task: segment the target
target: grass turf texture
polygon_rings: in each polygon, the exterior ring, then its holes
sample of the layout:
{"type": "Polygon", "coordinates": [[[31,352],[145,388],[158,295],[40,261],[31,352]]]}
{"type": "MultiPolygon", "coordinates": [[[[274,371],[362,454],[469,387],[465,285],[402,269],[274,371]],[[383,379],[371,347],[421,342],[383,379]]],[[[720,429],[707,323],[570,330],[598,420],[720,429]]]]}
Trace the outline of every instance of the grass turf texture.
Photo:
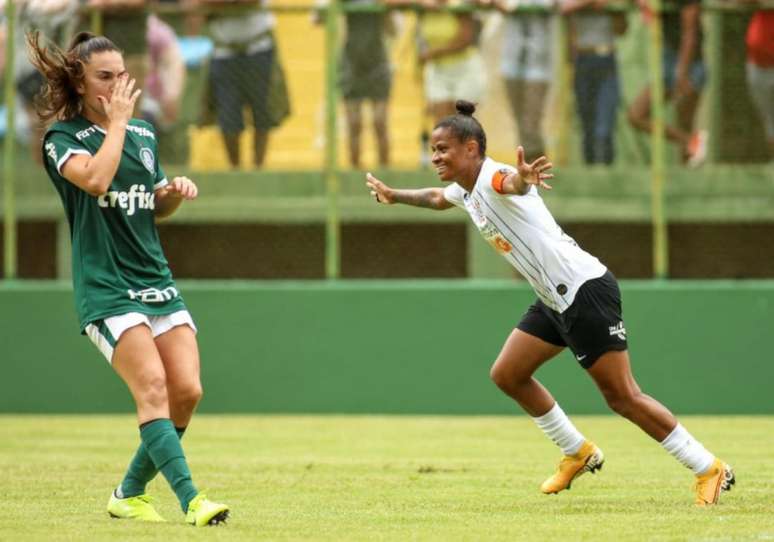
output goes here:
{"type": "Polygon", "coordinates": [[[582,476],[570,491],[556,496],[541,495],[537,487],[554,469],[560,453],[526,417],[229,416],[197,416],[183,441],[198,488],[232,507],[232,517],[227,527],[197,530],[183,523],[183,516],[163,478],[155,480],[148,488],[167,524],[145,524],[110,519],[104,510],[111,490],[116,486],[139,440],[132,416],[0,416],[0,540],[163,540],[180,539],[253,540],[257,539],[400,540],[774,540],[774,465],[774,417],[683,417],[684,426],[736,469],[738,482],[732,492],[723,494],[720,505],[706,510],[693,507],[692,475],[635,427],[618,417],[574,417],[577,427],[602,447],[608,459],[601,474],[582,476]]]}

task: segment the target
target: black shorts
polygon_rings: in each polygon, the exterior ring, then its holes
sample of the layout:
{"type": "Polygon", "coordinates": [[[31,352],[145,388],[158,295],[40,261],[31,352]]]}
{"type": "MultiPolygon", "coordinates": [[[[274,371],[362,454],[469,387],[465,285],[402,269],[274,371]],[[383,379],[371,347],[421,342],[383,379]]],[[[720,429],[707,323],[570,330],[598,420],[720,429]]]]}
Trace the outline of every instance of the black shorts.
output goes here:
{"type": "Polygon", "coordinates": [[[611,272],[607,271],[603,276],[585,282],[579,289],[572,304],[562,314],[552,310],[539,299],[529,308],[516,328],[554,345],[570,348],[579,364],[586,369],[590,368],[597,359],[608,351],[622,351],[628,348],[625,328],[622,317],[621,298],[617,280],[611,272]]]}
{"type": "Polygon", "coordinates": [[[269,100],[270,81],[274,60],[274,49],[248,54],[241,54],[226,58],[212,58],[210,65],[210,82],[219,126],[225,134],[240,134],[244,129],[243,109],[246,104],[251,109],[254,127],[261,131],[267,131],[274,126],[269,110],[269,100]]]}
{"type": "Polygon", "coordinates": [[[358,62],[345,54],[341,57],[339,79],[342,96],[346,101],[368,99],[375,101],[386,101],[389,97],[392,78],[390,64],[386,57],[377,56],[366,62],[358,62]]]}

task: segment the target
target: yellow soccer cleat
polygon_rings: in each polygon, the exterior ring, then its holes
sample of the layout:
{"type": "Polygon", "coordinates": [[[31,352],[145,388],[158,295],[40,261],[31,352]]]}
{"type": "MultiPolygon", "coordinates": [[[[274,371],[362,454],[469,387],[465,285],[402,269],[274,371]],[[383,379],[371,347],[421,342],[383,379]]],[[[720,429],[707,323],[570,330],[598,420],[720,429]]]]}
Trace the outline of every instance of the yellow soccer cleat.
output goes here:
{"type": "Polygon", "coordinates": [[[227,505],[213,502],[207,499],[206,495],[200,493],[189,503],[186,518],[186,522],[196,526],[218,525],[226,522],[229,516],[229,508],[227,505]]]}
{"type": "Polygon", "coordinates": [[[151,503],[152,499],[149,495],[145,494],[126,498],[118,498],[113,491],[108,503],[107,510],[108,514],[113,518],[120,519],[130,519],[151,522],[165,522],[164,518],[160,516],[151,503]]]}
{"type": "Polygon", "coordinates": [[[556,473],[541,484],[541,491],[546,494],[555,494],[565,489],[569,490],[573,481],[578,477],[587,472],[593,473],[597,470],[601,470],[604,462],[604,454],[596,445],[589,441],[585,441],[576,454],[568,456],[564,456],[560,462],[556,473]]]}
{"type": "Polygon", "coordinates": [[[709,470],[702,474],[696,476],[696,504],[700,506],[711,505],[717,504],[721,492],[730,490],[735,483],[735,476],[731,467],[716,457],[713,463],[709,470]]]}

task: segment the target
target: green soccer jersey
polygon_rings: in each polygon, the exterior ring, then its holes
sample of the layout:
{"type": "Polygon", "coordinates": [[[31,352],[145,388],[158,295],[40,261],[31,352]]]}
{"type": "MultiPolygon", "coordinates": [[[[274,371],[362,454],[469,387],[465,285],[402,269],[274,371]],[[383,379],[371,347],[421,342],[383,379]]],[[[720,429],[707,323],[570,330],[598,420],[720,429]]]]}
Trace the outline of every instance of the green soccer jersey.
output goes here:
{"type": "Polygon", "coordinates": [[[66,180],[61,174],[65,162],[75,154],[95,155],[103,143],[106,131],[80,115],[71,120],[58,122],[51,126],[44,137],[43,150],[47,172],[60,196],[70,225],[72,248],[72,271],[76,306],[81,329],[93,321],[130,312],[138,312],[149,315],[162,315],[185,309],[163,253],[154,219],[155,191],[168,183],[157,159],[157,144],[151,124],[133,118],[127,126],[123,150],[118,169],[107,192],[99,196],[93,196],[66,180]]]}

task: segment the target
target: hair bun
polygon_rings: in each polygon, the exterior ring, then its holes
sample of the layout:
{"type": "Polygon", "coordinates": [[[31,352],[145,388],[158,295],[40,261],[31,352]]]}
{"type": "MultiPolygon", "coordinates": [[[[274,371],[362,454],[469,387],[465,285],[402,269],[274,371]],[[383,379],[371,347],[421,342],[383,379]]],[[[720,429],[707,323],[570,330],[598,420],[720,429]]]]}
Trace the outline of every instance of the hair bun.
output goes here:
{"type": "Polygon", "coordinates": [[[90,32],[86,31],[82,31],[77,33],[72,39],[69,46],[68,50],[71,51],[81,44],[88,41],[98,36],[90,32]]]}
{"type": "Polygon", "coordinates": [[[456,111],[460,114],[466,116],[472,116],[475,111],[476,107],[474,103],[464,100],[456,100],[455,105],[456,111]]]}

